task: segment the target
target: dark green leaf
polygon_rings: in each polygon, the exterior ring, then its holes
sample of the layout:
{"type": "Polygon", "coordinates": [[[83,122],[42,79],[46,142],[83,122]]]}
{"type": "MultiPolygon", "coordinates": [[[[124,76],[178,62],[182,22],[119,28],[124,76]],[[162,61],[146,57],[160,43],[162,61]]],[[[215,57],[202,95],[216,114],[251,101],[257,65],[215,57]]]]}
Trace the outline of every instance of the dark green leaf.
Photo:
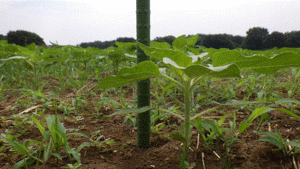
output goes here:
{"type": "Polygon", "coordinates": [[[200,65],[192,65],[183,70],[185,74],[191,78],[195,78],[201,76],[221,77],[240,77],[240,71],[238,67],[234,64],[230,65],[228,65],[220,67],[207,67],[200,65]]]}
{"type": "Polygon", "coordinates": [[[126,84],[132,83],[140,80],[144,80],[151,77],[161,76],[161,74],[157,65],[152,62],[148,61],[146,61],[139,63],[139,64],[132,68],[124,68],[119,71],[115,76],[109,76],[102,80],[95,88],[96,89],[102,88],[117,87],[122,86],[126,84]]]}
{"type": "Polygon", "coordinates": [[[106,119],[112,116],[116,115],[127,114],[131,113],[135,114],[142,113],[153,109],[155,109],[148,106],[146,106],[141,108],[135,109],[126,109],[118,111],[112,114],[107,116],[103,116],[103,119],[106,119]]]}

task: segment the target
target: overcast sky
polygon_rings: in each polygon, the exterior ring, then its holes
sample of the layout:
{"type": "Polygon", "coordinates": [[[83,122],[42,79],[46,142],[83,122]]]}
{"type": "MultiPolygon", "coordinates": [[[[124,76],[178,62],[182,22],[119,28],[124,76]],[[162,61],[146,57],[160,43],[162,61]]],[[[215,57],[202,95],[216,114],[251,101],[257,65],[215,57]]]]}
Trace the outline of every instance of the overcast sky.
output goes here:
{"type": "MultiPolygon", "coordinates": [[[[0,0],[0,34],[6,35],[11,30],[24,30],[36,33],[42,37],[47,45],[51,41],[63,45],[76,45],[82,42],[87,42],[113,40],[119,37],[132,37],[136,38],[136,0],[0,0]]],[[[234,35],[246,36],[247,29],[254,27],[260,27],[267,28],[269,32],[278,31],[283,33],[295,30],[300,30],[300,0],[281,1],[275,0],[151,0],[151,41],[155,38],[170,35],[176,36],[201,33],[202,34],[217,34],[224,33],[234,35]]]]}

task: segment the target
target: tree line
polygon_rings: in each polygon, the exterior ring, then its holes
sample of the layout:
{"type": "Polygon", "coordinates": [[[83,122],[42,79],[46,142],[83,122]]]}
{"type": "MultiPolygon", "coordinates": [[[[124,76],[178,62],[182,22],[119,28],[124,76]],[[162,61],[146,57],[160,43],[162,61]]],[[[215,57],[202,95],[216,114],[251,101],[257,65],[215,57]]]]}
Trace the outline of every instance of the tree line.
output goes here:
{"type": "MultiPolygon", "coordinates": [[[[246,33],[246,37],[240,36],[236,36],[225,34],[214,34],[210,35],[200,34],[196,45],[203,46],[209,48],[215,48],[217,49],[222,48],[226,48],[231,49],[240,48],[254,50],[261,50],[270,49],[275,47],[279,48],[286,47],[300,47],[300,31],[295,31],[283,33],[275,31],[270,34],[266,28],[254,27],[249,29],[246,33]]],[[[78,45],[84,48],[89,47],[96,47],[102,49],[104,49],[115,44],[115,41],[122,42],[133,42],[137,41],[133,38],[129,38],[123,37],[125,38],[118,38],[117,40],[101,42],[102,41],[89,42],[85,42],[78,45]]],[[[177,38],[174,36],[170,35],[162,37],[157,37],[152,41],[162,42],[166,42],[170,44],[177,38]]],[[[192,34],[188,36],[193,36],[192,34]]]]}
{"type": "MultiPolygon", "coordinates": [[[[226,48],[231,49],[240,48],[254,50],[263,50],[270,49],[275,47],[279,48],[286,47],[300,47],[300,31],[294,31],[283,33],[275,31],[270,34],[266,28],[254,27],[249,29],[246,33],[246,37],[240,36],[235,36],[227,34],[212,34],[208,35],[204,34],[200,34],[196,45],[203,46],[209,48],[215,48],[217,49],[222,48],[226,48]]],[[[38,35],[34,33],[22,30],[15,31],[9,31],[7,36],[0,35],[0,39],[6,39],[9,43],[24,46],[34,42],[37,46],[45,46],[45,43],[42,38],[38,35]]],[[[120,37],[115,40],[109,41],[105,41],[83,42],[77,45],[83,48],[92,47],[103,49],[105,49],[111,46],[115,46],[115,41],[122,42],[135,42],[136,39],[129,37],[120,37]]],[[[170,44],[177,38],[169,34],[169,36],[160,37],[156,37],[153,41],[162,42],[166,42],[170,44]]],[[[193,36],[192,34],[187,36],[193,36]]]]}

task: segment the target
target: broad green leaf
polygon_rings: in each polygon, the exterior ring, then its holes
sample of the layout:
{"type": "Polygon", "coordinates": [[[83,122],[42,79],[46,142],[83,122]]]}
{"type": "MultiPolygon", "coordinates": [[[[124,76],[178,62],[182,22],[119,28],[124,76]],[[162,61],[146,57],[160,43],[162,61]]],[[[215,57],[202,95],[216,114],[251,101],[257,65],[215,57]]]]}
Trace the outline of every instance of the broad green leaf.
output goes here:
{"type": "Polygon", "coordinates": [[[277,51],[276,53],[290,52],[292,52],[296,54],[300,54],[300,48],[289,48],[283,47],[285,48],[282,48],[278,50],[277,51]]]}
{"type": "Polygon", "coordinates": [[[203,52],[203,51],[198,48],[189,47],[188,49],[187,47],[187,55],[191,57],[191,55],[198,55],[203,52]]]}
{"type": "Polygon", "coordinates": [[[238,65],[240,69],[241,68],[251,67],[254,65],[264,60],[266,60],[269,58],[262,56],[256,56],[258,55],[252,56],[244,56],[243,54],[236,50],[228,50],[221,52],[217,52],[214,54],[212,59],[214,67],[227,65],[230,64],[234,63],[238,65]]]}
{"type": "MultiPolygon", "coordinates": [[[[166,63],[168,67],[172,69],[173,73],[174,72],[181,77],[184,73],[176,63],[171,60],[166,58],[165,60],[164,58],[164,63],[166,63]]],[[[165,73],[164,75],[166,75],[165,73]]]]}
{"type": "Polygon", "coordinates": [[[198,34],[187,38],[186,41],[187,46],[190,46],[188,47],[193,46],[196,44],[196,43],[198,39],[198,34]]]}
{"type": "Polygon", "coordinates": [[[185,36],[186,35],[183,35],[178,37],[173,41],[172,45],[175,51],[176,50],[180,50],[184,49],[187,45],[187,40],[185,36]]]}
{"type": "Polygon", "coordinates": [[[299,66],[300,64],[300,55],[291,52],[281,53],[271,58],[270,58],[263,56],[253,55],[255,56],[245,56],[243,55],[239,52],[235,50],[231,50],[227,51],[221,52],[215,54],[213,58],[213,66],[221,66],[234,63],[238,65],[240,69],[241,68],[245,68],[250,69],[259,73],[266,74],[271,74],[277,71],[282,68],[293,67],[299,66]]]}
{"type": "Polygon", "coordinates": [[[159,42],[151,41],[150,43],[150,47],[152,47],[162,49],[170,49],[170,44],[166,42],[159,42]]]}
{"type": "Polygon", "coordinates": [[[173,67],[181,69],[184,69],[184,67],[181,67],[176,64],[178,63],[176,63],[172,60],[166,57],[163,58],[163,63],[172,65],[173,67]]]}
{"type": "Polygon", "coordinates": [[[101,88],[116,87],[122,86],[126,84],[132,83],[140,80],[144,80],[151,77],[161,76],[161,74],[157,65],[154,63],[150,61],[146,61],[139,63],[139,64],[132,68],[124,68],[119,71],[115,76],[109,76],[103,79],[95,88],[97,89],[101,88]]]}
{"type": "Polygon", "coordinates": [[[250,68],[259,73],[266,74],[271,74],[277,71],[282,68],[293,67],[300,66],[300,55],[298,55],[294,53],[289,52],[287,53],[283,53],[279,54],[272,58],[261,62],[257,64],[252,68],[250,68]]]}
{"type": "Polygon", "coordinates": [[[187,56],[187,55],[180,51],[177,51],[169,49],[159,49],[151,47],[146,46],[138,42],[139,47],[145,52],[145,54],[158,60],[163,61],[163,58],[168,58],[175,62],[178,66],[182,67],[186,67],[192,64],[192,58],[187,56]]]}
{"type": "Polygon", "coordinates": [[[192,65],[183,70],[185,74],[191,78],[195,78],[201,76],[221,77],[241,77],[239,68],[234,64],[230,65],[229,65],[218,67],[207,67],[200,65],[192,65]]]}
{"type": "Polygon", "coordinates": [[[34,43],[32,43],[26,46],[26,48],[28,48],[30,50],[35,52],[36,50],[36,44],[34,43]]]}
{"type": "Polygon", "coordinates": [[[200,53],[196,55],[193,53],[188,54],[188,56],[192,58],[192,63],[193,63],[197,62],[199,58],[202,59],[200,58],[204,58],[203,57],[208,55],[208,52],[202,52],[204,53],[200,53]]]}
{"type": "Polygon", "coordinates": [[[148,106],[146,106],[141,108],[135,109],[126,109],[115,112],[114,113],[107,116],[103,116],[103,119],[106,119],[112,116],[117,115],[126,114],[133,113],[135,114],[142,113],[153,109],[155,109],[148,106]]]}

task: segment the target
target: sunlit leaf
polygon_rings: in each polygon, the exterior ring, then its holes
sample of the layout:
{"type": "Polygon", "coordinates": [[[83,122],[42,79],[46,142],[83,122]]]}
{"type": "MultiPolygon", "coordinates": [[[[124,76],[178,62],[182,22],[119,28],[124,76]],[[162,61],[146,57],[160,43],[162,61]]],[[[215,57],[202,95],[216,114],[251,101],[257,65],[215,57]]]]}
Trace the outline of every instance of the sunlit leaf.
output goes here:
{"type": "Polygon", "coordinates": [[[198,35],[193,35],[195,36],[188,37],[186,40],[187,47],[188,46],[194,46],[198,40],[198,35]]]}
{"type": "Polygon", "coordinates": [[[271,58],[263,56],[256,55],[252,56],[245,56],[239,52],[235,50],[231,50],[227,51],[221,52],[215,54],[213,58],[213,66],[221,66],[234,63],[235,64],[236,64],[241,68],[245,68],[253,70],[259,73],[266,74],[271,74],[277,71],[282,68],[293,67],[299,66],[300,64],[300,55],[291,52],[281,53],[271,58]]]}
{"type": "Polygon", "coordinates": [[[139,64],[132,68],[124,68],[119,71],[115,76],[109,76],[105,78],[95,87],[96,89],[101,88],[116,87],[123,86],[123,85],[135,82],[139,80],[144,80],[151,77],[161,76],[161,74],[158,67],[155,63],[149,61],[145,61],[140,63],[139,64]]]}
{"type": "Polygon", "coordinates": [[[150,47],[152,47],[162,49],[170,49],[170,44],[166,42],[159,42],[151,41],[150,43],[150,47]]]}
{"type": "Polygon", "coordinates": [[[234,64],[230,65],[229,65],[218,67],[207,67],[200,65],[192,65],[183,70],[185,74],[191,78],[194,78],[202,76],[221,77],[238,77],[242,76],[240,74],[239,68],[234,64]]]}
{"type": "Polygon", "coordinates": [[[175,50],[180,50],[184,49],[187,45],[187,41],[185,35],[183,35],[178,37],[173,41],[172,45],[175,50]]]}
{"type": "Polygon", "coordinates": [[[178,66],[182,67],[186,67],[192,64],[192,58],[187,56],[187,55],[180,51],[171,50],[167,49],[159,49],[151,47],[146,46],[140,43],[138,43],[139,47],[145,52],[145,54],[158,60],[163,61],[163,58],[168,58],[175,62],[178,66]]]}

